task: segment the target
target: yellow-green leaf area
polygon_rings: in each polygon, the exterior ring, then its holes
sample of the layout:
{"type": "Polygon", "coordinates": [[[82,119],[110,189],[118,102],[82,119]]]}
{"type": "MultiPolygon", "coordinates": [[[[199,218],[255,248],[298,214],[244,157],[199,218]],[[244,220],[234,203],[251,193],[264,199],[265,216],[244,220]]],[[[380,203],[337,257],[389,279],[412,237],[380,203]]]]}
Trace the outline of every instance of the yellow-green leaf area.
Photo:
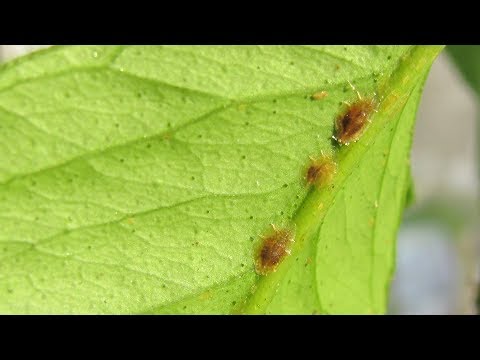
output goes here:
{"type": "Polygon", "coordinates": [[[56,46],[0,66],[0,313],[384,313],[389,280],[394,267],[395,235],[407,192],[410,148],[415,114],[426,73],[441,47],[387,46],[56,46]],[[333,125],[345,101],[354,102],[358,95],[348,85],[349,81],[365,96],[375,93],[383,100],[360,141],[340,148],[332,139],[333,125]],[[255,274],[255,246],[272,224],[294,226],[296,237],[291,253],[272,274],[263,276],[255,274]],[[311,156],[318,156],[323,151],[334,152],[339,169],[330,187],[306,187],[304,170],[311,156]],[[311,95],[324,90],[329,95],[314,101],[311,95]]]}

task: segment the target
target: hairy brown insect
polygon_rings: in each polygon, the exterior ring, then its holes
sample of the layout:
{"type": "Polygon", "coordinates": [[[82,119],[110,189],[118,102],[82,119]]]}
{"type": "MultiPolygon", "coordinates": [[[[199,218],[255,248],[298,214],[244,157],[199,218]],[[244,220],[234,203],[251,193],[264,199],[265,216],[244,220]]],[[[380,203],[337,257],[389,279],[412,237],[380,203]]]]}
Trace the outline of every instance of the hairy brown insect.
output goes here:
{"type": "Polygon", "coordinates": [[[348,83],[357,94],[358,100],[351,104],[346,103],[347,107],[345,111],[336,119],[335,126],[335,135],[331,136],[341,145],[349,145],[349,143],[358,141],[370,122],[369,118],[372,112],[376,111],[377,103],[375,96],[368,98],[362,98],[360,94],[350,82],[348,83]]]}
{"type": "Polygon", "coordinates": [[[337,170],[337,165],[332,155],[328,154],[324,154],[322,150],[322,156],[318,159],[310,157],[311,163],[307,169],[305,177],[307,184],[311,185],[316,184],[314,185],[322,186],[330,183],[332,180],[337,170]]]}
{"type": "Polygon", "coordinates": [[[277,229],[272,223],[273,232],[266,237],[262,237],[262,241],[257,251],[256,258],[256,272],[261,275],[267,275],[268,273],[276,271],[277,267],[286,256],[290,254],[290,247],[292,242],[294,242],[294,231],[286,228],[277,229]]]}

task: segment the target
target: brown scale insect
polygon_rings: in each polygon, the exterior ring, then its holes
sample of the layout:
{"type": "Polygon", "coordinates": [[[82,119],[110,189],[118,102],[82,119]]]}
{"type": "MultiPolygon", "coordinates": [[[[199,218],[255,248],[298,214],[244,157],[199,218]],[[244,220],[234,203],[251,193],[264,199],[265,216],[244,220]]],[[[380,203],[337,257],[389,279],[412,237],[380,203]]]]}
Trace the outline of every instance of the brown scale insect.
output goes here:
{"type": "Polygon", "coordinates": [[[321,157],[317,159],[310,157],[311,163],[308,168],[306,172],[305,179],[308,185],[314,185],[323,186],[328,184],[332,181],[335,174],[337,170],[337,165],[332,155],[328,154],[324,154],[321,150],[321,157]]]}
{"type": "Polygon", "coordinates": [[[284,258],[290,254],[290,247],[292,242],[294,242],[294,231],[286,228],[277,229],[272,223],[273,232],[270,235],[261,237],[262,241],[256,253],[256,264],[255,268],[257,273],[261,275],[266,275],[272,272],[275,272],[278,266],[284,258]]]}
{"type": "Polygon", "coordinates": [[[358,98],[353,104],[346,102],[347,108],[336,120],[335,125],[335,135],[331,137],[342,145],[349,145],[349,143],[358,141],[370,122],[369,118],[372,112],[376,112],[377,102],[375,96],[370,98],[362,98],[360,94],[350,82],[348,82],[349,84],[356,93],[358,98]]]}

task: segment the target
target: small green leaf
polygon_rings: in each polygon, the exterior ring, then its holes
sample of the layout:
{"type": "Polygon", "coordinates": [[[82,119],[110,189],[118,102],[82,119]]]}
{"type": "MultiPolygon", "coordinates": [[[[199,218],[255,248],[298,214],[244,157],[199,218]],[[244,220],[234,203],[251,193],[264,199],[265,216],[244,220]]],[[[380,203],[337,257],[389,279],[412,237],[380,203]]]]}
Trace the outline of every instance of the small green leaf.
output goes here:
{"type": "Polygon", "coordinates": [[[386,308],[386,293],[394,266],[395,234],[407,196],[409,167],[408,157],[416,111],[426,73],[441,47],[370,46],[304,46],[156,47],[80,47],[51,47],[0,67],[0,313],[383,313],[386,308]],[[383,99],[366,132],[358,142],[339,148],[331,139],[333,126],[344,101],[355,101],[357,96],[347,84],[351,81],[362,95],[376,94],[383,99]],[[255,247],[271,224],[294,226],[296,235],[291,254],[280,264],[277,271],[263,277],[254,273],[255,247]],[[323,151],[335,152],[339,169],[330,187],[308,188],[303,177],[310,156],[318,156],[323,151]],[[323,91],[329,95],[314,101],[311,95],[323,91]]]}
{"type": "Polygon", "coordinates": [[[480,46],[466,45],[450,45],[446,48],[448,53],[457,65],[465,79],[479,97],[480,93],[480,46]]]}

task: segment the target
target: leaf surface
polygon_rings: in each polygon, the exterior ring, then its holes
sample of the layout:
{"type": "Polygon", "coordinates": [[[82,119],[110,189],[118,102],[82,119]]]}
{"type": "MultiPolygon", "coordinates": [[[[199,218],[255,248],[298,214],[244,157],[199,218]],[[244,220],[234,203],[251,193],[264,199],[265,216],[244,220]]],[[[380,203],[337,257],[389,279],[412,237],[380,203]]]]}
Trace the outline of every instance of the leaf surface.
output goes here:
{"type": "Polygon", "coordinates": [[[409,187],[409,151],[416,108],[428,69],[442,47],[358,46],[302,46],[156,47],[53,47],[0,66],[0,313],[383,313],[386,308],[386,292],[394,265],[395,234],[409,187]],[[377,94],[383,99],[366,132],[358,142],[339,148],[331,139],[334,121],[342,109],[341,101],[355,101],[357,95],[348,86],[350,80],[363,95],[377,94]],[[254,273],[255,248],[271,224],[293,226],[296,236],[292,252],[273,273],[263,277],[254,273]],[[311,156],[318,156],[322,150],[335,153],[339,167],[331,187],[309,188],[303,177],[311,156]],[[328,96],[314,101],[310,96],[324,90],[328,96]]]}

